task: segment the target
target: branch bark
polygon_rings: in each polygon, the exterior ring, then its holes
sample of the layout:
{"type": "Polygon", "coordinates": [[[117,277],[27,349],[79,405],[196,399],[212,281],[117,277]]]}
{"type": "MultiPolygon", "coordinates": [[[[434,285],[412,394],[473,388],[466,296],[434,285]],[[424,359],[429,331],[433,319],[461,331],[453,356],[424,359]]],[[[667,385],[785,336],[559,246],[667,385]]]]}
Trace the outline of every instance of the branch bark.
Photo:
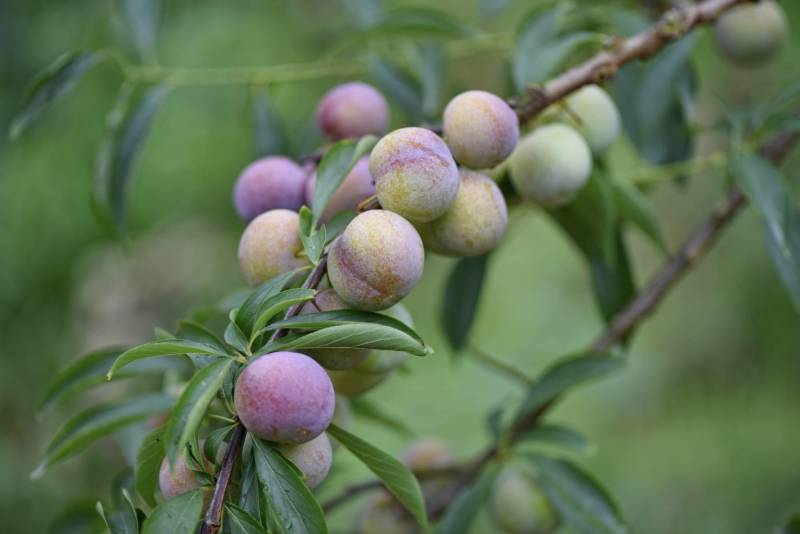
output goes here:
{"type": "Polygon", "coordinates": [[[520,124],[524,124],[533,118],[550,105],[586,85],[602,83],[612,77],[625,64],[635,60],[647,59],[657,53],[668,44],[682,37],[698,26],[712,22],[727,10],[735,6],[753,0],[706,0],[697,4],[676,8],[667,12],[650,28],[636,35],[618,42],[608,50],[600,52],[588,60],[570,69],[540,86],[534,86],[518,97],[510,99],[509,103],[516,111],[520,124]]]}

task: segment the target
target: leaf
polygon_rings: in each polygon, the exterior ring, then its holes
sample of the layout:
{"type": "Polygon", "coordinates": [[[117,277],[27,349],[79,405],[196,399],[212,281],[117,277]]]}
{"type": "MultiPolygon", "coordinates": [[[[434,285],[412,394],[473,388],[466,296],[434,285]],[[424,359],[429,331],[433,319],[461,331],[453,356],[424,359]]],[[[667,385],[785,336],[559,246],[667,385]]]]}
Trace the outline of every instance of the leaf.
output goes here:
{"type": "MultiPolygon", "coordinates": [[[[263,499],[263,494],[259,488],[252,443],[253,436],[246,433],[241,454],[242,462],[241,488],[238,502],[239,506],[250,514],[260,518],[262,509],[261,502],[263,499]]],[[[263,519],[261,523],[266,523],[263,519]]]]}
{"type": "Polygon", "coordinates": [[[449,275],[442,303],[442,312],[441,318],[444,332],[454,351],[458,351],[464,347],[468,339],[470,330],[474,321],[485,277],[488,260],[488,254],[478,257],[464,258],[459,260],[449,275]]]}
{"type": "Polygon", "coordinates": [[[225,504],[226,517],[225,515],[225,523],[229,528],[231,534],[268,534],[266,529],[262,526],[258,520],[243,509],[232,503],[229,502],[225,504]]]}
{"type": "Polygon", "coordinates": [[[411,514],[424,529],[428,531],[427,514],[424,499],[418,481],[410,470],[401,462],[358,437],[331,423],[326,432],[352,453],[368,467],[384,483],[386,487],[411,514]]]}
{"type": "Polygon", "coordinates": [[[265,330],[292,329],[313,329],[308,333],[284,337],[269,343],[258,353],[263,354],[277,350],[323,348],[366,348],[406,352],[419,356],[425,356],[433,352],[412,329],[396,319],[380,314],[351,310],[336,310],[336,311],[306,314],[273,323],[265,330]]]}
{"type": "Polygon", "coordinates": [[[129,180],[137,154],[155,116],[163,104],[170,91],[170,87],[166,85],[158,85],[147,90],[131,110],[126,108],[118,110],[121,116],[108,118],[112,122],[117,121],[108,132],[97,157],[95,181],[95,207],[106,212],[113,223],[117,232],[121,232],[124,225],[127,192],[129,180]]]}
{"type": "Polygon", "coordinates": [[[794,207],[789,210],[786,232],[786,246],[782,247],[776,240],[774,232],[765,224],[765,240],[769,254],[775,268],[795,307],[800,311],[800,211],[794,207]]]}
{"type": "Polygon", "coordinates": [[[164,426],[154,430],[147,435],[139,446],[136,456],[136,460],[134,476],[134,486],[137,492],[146,503],[152,507],[156,505],[154,495],[158,482],[159,472],[161,464],[165,455],[165,450],[163,438],[164,430],[164,426]]]}
{"type": "Polygon", "coordinates": [[[488,501],[491,489],[500,470],[500,464],[493,463],[483,469],[477,480],[461,492],[447,508],[438,529],[436,534],[461,534],[466,533],[483,505],[488,501]]]}
{"type": "Polygon", "coordinates": [[[607,534],[627,533],[628,529],[623,520],[617,507],[605,489],[595,480],[574,464],[565,460],[553,459],[538,454],[530,456],[539,468],[541,487],[564,521],[575,531],[588,534],[599,533],[607,534]]]}
{"type": "Polygon", "coordinates": [[[440,40],[450,38],[467,36],[470,32],[448,13],[437,9],[425,7],[399,7],[390,10],[384,18],[379,22],[366,28],[361,32],[361,36],[368,39],[377,37],[383,39],[399,38],[440,40]]]}
{"type": "Polygon", "coordinates": [[[388,60],[377,56],[372,56],[369,63],[371,76],[378,88],[400,107],[407,116],[408,122],[416,124],[421,122],[424,117],[421,91],[417,84],[397,66],[388,60]]]}
{"type": "Polygon", "coordinates": [[[307,206],[303,206],[300,210],[299,215],[299,235],[303,245],[304,250],[309,260],[315,267],[319,262],[321,257],[327,240],[326,235],[326,230],[324,225],[317,231],[313,218],[313,213],[307,206]]]}
{"type": "Polygon", "coordinates": [[[375,403],[368,400],[362,397],[355,397],[350,400],[353,412],[360,417],[374,421],[406,437],[413,437],[416,433],[400,418],[388,413],[375,403]]]}
{"type": "Polygon", "coordinates": [[[499,14],[501,12],[506,9],[514,3],[514,0],[481,0],[480,5],[480,13],[481,19],[489,18],[499,14]]]}
{"type": "Polygon", "coordinates": [[[159,20],[160,2],[157,0],[119,0],[119,4],[123,15],[126,21],[134,43],[143,60],[152,60],[155,56],[155,50],[156,34],[159,20]]]}
{"type": "Polygon", "coordinates": [[[654,213],[653,208],[649,201],[636,187],[612,182],[616,205],[622,218],[629,221],[641,230],[667,257],[669,252],[654,213]]]}
{"type": "Polygon", "coordinates": [[[165,429],[164,438],[166,453],[171,466],[175,465],[178,455],[183,449],[195,433],[207,410],[209,405],[223,384],[234,361],[230,359],[220,359],[199,370],[192,378],[186,386],[174,407],[169,421],[165,429]]]}
{"type": "Polygon", "coordinates": [[[562,29],[568,13],[574,8],[570,2],[564,2],[551,9],[542,12],[540,8],[535,8],[518,29],[515,38],[515,45],[512,62],[512,72],[515,84],[519,91],[524,90],[531,79],[529,73],[540,59],[541,48],[547,43],[556,38],[562,29]]]}
{"type": "Polygon", "coordinates": [[[47,448],[43,459],[31,475],[32,480],[40,478],[48,468],[84,450],[91,443],[127,425],[144,419],[154,413],[163,412],[171,407],[173,400],[170,396],[154,394],[131,398],[106,404],[98,405],[89,408],[66,422],[58,431],[47,448]]]}
{"type": "Polygon", "coordinates": [[[81,534],[92,533],[94,534],[104,532],[105,526],[104,521],[99,516],[96,510],[96,505],[95,501],[81,499],[69,503],[57,511],[47,530],[47,534],[81,534]]]}
{"type": "Polygon", "coordinates": [[[518,69],[515,73],[518,83],[522,84],[521,89],[528,85],[546,81],[579,47],[591,43],[598,43],[603,36],[593,32],[576,32],[540,45],[537,51],[514,63],[518,69]]]}
{"type": "Polygon", "coordinates": [[[102,504],[99,500],[96,504],[96,510],[105,523],[107,530],[110,534],[138,534],[139,530],[137,517],[135,509],[131,510],[127,505],[125,509],[116,511],[107,515],[102,504]]]}
{"type": "Polygon", "coordinates": [[[269,509],[278,533],[307,534],[324,534],[328,532],[324,515],[320,506],[295,469],[272,445],[254,437],[252,441],[257,475],[269,504],[269,509]]]}
{"type": "Polygon", "coordinates": [[[313,299],[317,292],[313,289],[299,288],[285,290],[264,301],[260,312],[253,325],[253,331],[250,342],[251,346],[255,338],[259,335],[269,322],[279,314],[293,305],[298,304],[313,299]]]}
{"type": "Polygon", "coordinates": [[[188,320],[183,320],[179,322],[175,337],[181,339],[197,342],[217,349],[224,354],[228,354],[228,348],[222,340],[214,333],[201,324],[188,320]]]}
{"type": "Polygon", "coordinates": [[[372,150],[378,139],[374,136],[368,134],[357,141],[353,140],[345,140],[337,142],[325,153],[316,171],[316,180],[312,201],[313,211],[312,227],[315,227],[332,196],[358,161],[372,150]]]}
{"type": "Polygon", "coordinates": [[[768,229],[779,250],[786,250],[788,246],[786,232],[789,215],[790,198],[783,175],[771,162],[755,154],[749,153],[735,153],[730,156],[730,167],[734,178],[743,192],[764,217],[768,229]]]}
{"type": "Polygon", "coordinates": [[[345,229],[350,222],[354,219],[357,214],[355,211],[347,210],[338,213],[335,215],[324,225],[326,229],[326,245],[330,243],[338,237],[345,229]]]}
{"type": "Polygon", "coordinates": [[[533,413],[568,390],[582,383],[619,369],[623,365],[623,360],[604,355],[594,355],[590,354],[569,357],[560,360],[546,370],[541,377],[530,387],[518,413],[517,420],[522,419],[533,413]]]}
{"type": "Polygon", "coordinates": [[[60,371],[49,385],[39,408],[41,412],[50,407],[58,400],[64,397],[84,390],[107,381],[106,375],[113,362],[124,349],[116,348],[108,348],[92,352],[76,360],[60,371]]]}
{"type": "Polygon", "coordinates": [[[248,339],[241,330],[235,321],[236,314],[237,310],[233,310],[231,313],[231,319],[226,327],[224,334],[225,342],[243,354],[246,354],[249,343],[248,339]]]}
{"type": "Polygon", "coordinates": [[[203,453],[206,458],[213,463],[217,464],[221,463],[220,453],[224,453],[227,449],[223,449],[223,446],[226,446],[226,441],[236,428],[237,424],[231,424],[215,429],[207,435],[203,444],[203,453]]]}
{"type": "Polygon", "coordinates": [[[203,491],[198,489],[174,497],[160,504],[144,522],[142,529],[142,534],[195,534],[201,519],[204,501],[203,491]]]}
{"type": "Polygon", "coordinates": [[[424,116],[430,119],[434,119],[439,110],[443,88],[443,74],[445,70],[445,56],[441,46],[434,44],[425,44],[414,47],[410,55],[410,63],[413,67],[420,84],[422,99],[421,105],[424,116]]]}
{"type": "Polygon", "coordinates": [[[361,28],[366,28],[374,26],[385,18],[384,0],[341,0],[347,11],[348,19],[353,22],[356,27],[361,28]]]}
{"type": "Polygon", "coordinates": [[[143,359],[162,356],[192,354],[206,354],[221,357],[229,357],[229,355],[216,347],[194,341],[174,338],[170,339],[150,342],[131,348],[120,355],[114,362],[107,374],[107,378],[110,380],[118,370],[133,362],[143,359]]]}
{"type": "Polygon", "coordinates": [[[262,157],[279,154],[286,154],[288,147],[288,141],[283,120],[267,92],[260,92],[252,96],[251,104],[255,152],[257,157],[262,157]]]}
{"type": "Polygon", "coordinates": [[[521,437],[520,442],[530,442],[575,450],[575,451],[587,453],[594,449],[594,445],[578,432],[571,428],[563,425],[555,424],[539,424],[521,437]]]}
{"type": "Polygon", "coordinates": [[[287,272],[277,276],[269,280],[254,290],[247,298],[241,306],[235,316],[235,322],[246,338],[250,337],[256,329],[254,327],[259,316],[264,313],[265,303],[284,289],[290,281],[307,268],[303,268],[287,272]]]}
{"type": "Polygon", "coordinates": [[[21,108],[12,121],[9,131],[11,141],[18,139],[28,126],[34,120],[49,106],[65,96],[74,89],[80,79],[103,58],[102,54],[93,52],[77,52],[73,51],[64,54],[35,76],[25,93],[21,108]]]}

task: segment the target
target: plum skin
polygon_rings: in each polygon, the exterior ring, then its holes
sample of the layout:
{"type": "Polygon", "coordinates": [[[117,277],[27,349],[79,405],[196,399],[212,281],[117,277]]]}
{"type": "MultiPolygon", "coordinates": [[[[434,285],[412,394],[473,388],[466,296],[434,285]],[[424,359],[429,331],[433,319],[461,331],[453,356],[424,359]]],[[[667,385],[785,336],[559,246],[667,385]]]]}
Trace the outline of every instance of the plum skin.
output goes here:
{"type": "Polygon", "coordinates": [[[615,103],[603,89],[595,85],[589,85],[584,87],[567,97],[565,101],[568,111],[563,111],[560,115],[560,119],[574,128],[584,137],[593,155],[599,155],[605,152],[619,136],[621,129],[621,118],[615,103]]]}
{"type": "Polygon", "coordinates": [[[450,206],[454,200],[459,186],[459,180],[457,166],[445,142],[433,132],[425,128],[409,127],[396,130],[383,137],[372,150],[369,161],[370,171],[375,182],[378,201],[383,208],[394,212],[415,223],[428,222],[441,216],[450,206]]]}
{"type": "Polygon", "coordinates": [[[306,174],[300,166],[288,158],[279,156],[272,156],[257,160],[246,167],[239,176],[235,185],[233,195],[234,203],[237,213],[241,219],[248,221],[269,210],[280,209],[299,210],[304,200],[304,189],[306,181],[306,174]]]}
{"type": "Polygon", "coordinates": [[[779,51],[785,39],[788,25],[785,14],[779,4],[771,0],[762,0],[756,3],[743,4],[734,7],[722,15],[717,21],[714,28],[715,42],[720,53],[732,63],[744,67],[755,67],[773,58],[779,51]]]}
{"type": "Polygon", "coordinates": [[[504,532],[511,534],[550,534],[558,529],[560,521],[545,495],[538,487],[532,475],[512,466],[508,466],[499,474],[492,487],[489,504],[490,516],[498,527],[504,532]]]}
{"type": "Polygon", "coordinates": [[[239,243],[238,256],[241,270],[247,282],[252,286],[256,286],[278,275],[308,265],[308,260],[295,254],[303,248],[299,236],[299,215],[295,212],[282,209],[265,212],[251,221],[244,231],[239,243]]]}
{"type": "Polygon", "coordinates": [[[519,139],[519,123],[516,115],[506,102],[490,92],[473,90],[462,93],[453,98],[446,107],[443,114],[443,127],[444,137],[456,161],[463,166],[475,169],[491,168],[505,160],[513,151],[519,139]]]}
{"type": "MultiPolygon", "coordinates": [[[[323,223],[327,222],[337,214],[341,212],[350,210],[355,211],[360,203],[375,194],[375,186],[369,170],[369,158],[365,156],[359,160],[331,197],[320,219],[323,223]]],[[[306,204],[313,208],[313,197],[316,181],[316,174],[305,184],[305,194],[306,204]]]]}
{"type": "Polygon", "coordinates": [[[324,432],[308,442],[297,444],[284,444],[279,446],[279,451],[301,471],[304,483],[311,489],[316,488],[326,477],[330,469],[332,461],[332,449],[331,442],[326,433],[324,432]]]}
{"type": "Polygon", "coordinates": [[[170,469],[169,460],[165,457],[160,465],[159,474],[159,488],[163,496],[167,499],[186,493],[200,487],[200,483],[195,473],[187,462],[187,452],[185,448],[178,456],[175,462],[174,469],[170,469]]]}
{"type": "Polygon", "coordinates": [[[328,275],[332,286],[341,299],[353,308],[371,311],[382,310],[395,304],[411,291],[422,275],[424,260],[424,250],[420,236],[410,223],[397,214],[384,210],[372,210],[360,214],[352,220],[330,248],[328,259],[328,275]]]}
{"type": "Polygon", "coordinates": [[[379,135],[386,131],[389,121],[389,108],[387,102],[378,90],[371,85],[361,82],[352,82],[336,86],[328,91],[321,99],[316,112],[317,123],[322,133],[334,140],[359,137],[370,134],[379,135]]]}
{"type": "Polygon", "coordinates": [[[245,428],[259,438],[279,443],[303,443],[313,439],[322,433],[332,420],[335,404],[334,390],[330,380],[322,367],[307,355],[294,352],[276,352],[259,357],[248,364],[237,379],[234,395],[234,401],[238,416],[245,428]]]}

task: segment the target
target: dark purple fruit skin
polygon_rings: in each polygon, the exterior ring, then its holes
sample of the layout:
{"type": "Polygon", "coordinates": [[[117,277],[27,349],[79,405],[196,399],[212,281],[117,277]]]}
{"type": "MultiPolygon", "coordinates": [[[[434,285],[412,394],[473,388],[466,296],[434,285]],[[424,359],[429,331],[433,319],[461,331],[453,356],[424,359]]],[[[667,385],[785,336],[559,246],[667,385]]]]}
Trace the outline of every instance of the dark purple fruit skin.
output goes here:
{"type": "Polygon", "coordinates": [[[240,218],[248,222],[267,210],[280,209],[299,210],[304,201],[304,191],[306,180],[306,174],[300,166],[288,158],[277,156],[272,156],[257,160],[246,167],[242,172],[236,182],[233,195],[234,206],[240,218]]]}

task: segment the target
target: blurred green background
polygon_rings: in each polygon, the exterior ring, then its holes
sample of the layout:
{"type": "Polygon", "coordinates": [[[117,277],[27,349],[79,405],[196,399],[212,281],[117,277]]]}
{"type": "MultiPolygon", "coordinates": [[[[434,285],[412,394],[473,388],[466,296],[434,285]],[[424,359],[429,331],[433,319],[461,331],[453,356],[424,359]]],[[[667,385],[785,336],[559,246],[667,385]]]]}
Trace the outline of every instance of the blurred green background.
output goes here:
{"type": "MultiPolygon", "coordinates": [[[[96,226],[89,208],[94,159],[121,77],[112,65],[102,65],[88,74],[77,89],[13,144],[0,135],[0,515],[13,532],[45,532],[53,517],[71,500],[106,498],[110,481],[122,465],[122,450],[110,439],[53,470],[36,483],[27,478],[59,422],[78,405],[38,416],[36,408],[47,383],[59,367],[88,348],[147,340],[155,325],[170,327],[193,306],[213,302],[243,284],[236,264],[236,245],[243,226],[232,210],[230,198],[235,176],[255,156],[247,88],[239,86],[181,87],[173,91],[145,142],[130,191],[129,238],[122,242],[108,239],[96,226]]],[[[572,395],[552,413],[551,420],[575,424],[597,444],[594,454],[578,460],[607,484],[636,532],[748,533],[769,531],[800,505],[800,322],[773,271],[761,241],[761,220],[748,209],[710,254],[673,292],[634,339],[625,371],[572,395]]],[[[472,341],[483,349],[534,374],[556,357],[585,346],[602,328],[589,288],[585,264],[562,233],[537,210],[525,206],[514,211],[508,235],[493,258],[472,341]]],[[[348,15],[337,1],[233,0],[229,2],[172,0],[165,2],[157,43],[161,64],[192,67],[265,65],[316,60],[353,31],[348,15]]],[[[408,300],[420,334],[438,351],[428,359],[418,359],[368,397],[407,422],[420,435],[438,436],[449,442],[457,458],[466,458],[487,443],[483,416],[517,387],[468,360],[452,361],[436,318],[450,260],[430,257],[423,281],[408,300]]],[[[111,0],[6,0],[0,4],[0,124],[8,126],[30,77],[66,50],[129,46],[119,30],[123,24],[111,0]]],[[[783,1],[793,32],[779,61],[756,71],[739,71],[720,61],[705,30],[694,58],[701,84],[699,115],[710,124],[724,113],[758,101],[800,78],[800,3],[783,1]]],[[[674,248],[717,202],[725,185],[721,172],[694,177],[687,188],[660,186],[652,196],[669,245],[674,248]]],[[[298,148],[318,142],[305,125],[323,91],[347,78],[333,77],[272,87],[272,95],[298,148]]],[[[445,99],[464,87],[510,94],[507,50],[447,63],[445,99]]],[[[511,32],[531,3],[515,2],[493,18],[482,18],[478,2],[435,2],[466,24],[491,32],[511,32]]],[[[638,281],[646,280],[664,258],[638,234],[629,232],[638,281]]],[[[396,454],[409,440],[369,421],[356,421],[358,433],[396,454]]],[[[346,479],[366,476],[343,459],[340,471],[322,491],[328,495],[346,479]]],[[[346,533],[352,505],[333,514],[332,525],[346,533]]],[[[697,140],[701,152],[719,145],[721,139],[705,135],[697,140]]],[[[113,385],[92,393],[95,399],[113,396],[113,385]]],[[[784,166],[797,179],[797,156],[784,166]]],[[[402,114],[395,109],[394,125],[405,124],[402,114]]],[[[483,521],[475,532],[492,531],[483,521]]]]}

